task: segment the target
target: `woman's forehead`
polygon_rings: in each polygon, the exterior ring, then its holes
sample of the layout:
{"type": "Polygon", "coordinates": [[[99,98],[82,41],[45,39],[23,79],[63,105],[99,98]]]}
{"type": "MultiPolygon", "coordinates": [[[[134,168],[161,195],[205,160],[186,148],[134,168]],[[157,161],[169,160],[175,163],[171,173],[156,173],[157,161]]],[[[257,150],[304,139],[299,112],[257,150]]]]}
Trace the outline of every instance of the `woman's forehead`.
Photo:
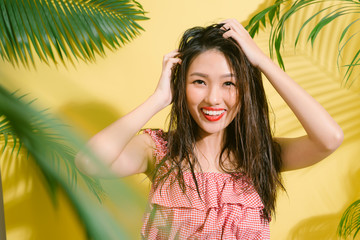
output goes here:
{"type": "Polygon", "coordinates": [[[202,75],[206,76],[213,75],[228,77],[232,77],[233,76],[233,72],[231,67],[227,59],[223,53],[217,50],[213,49],[212,50],[208,50],[199,54],[192,60],[188,69],[187,74],[188,76],[195,75],[202,75]]]}

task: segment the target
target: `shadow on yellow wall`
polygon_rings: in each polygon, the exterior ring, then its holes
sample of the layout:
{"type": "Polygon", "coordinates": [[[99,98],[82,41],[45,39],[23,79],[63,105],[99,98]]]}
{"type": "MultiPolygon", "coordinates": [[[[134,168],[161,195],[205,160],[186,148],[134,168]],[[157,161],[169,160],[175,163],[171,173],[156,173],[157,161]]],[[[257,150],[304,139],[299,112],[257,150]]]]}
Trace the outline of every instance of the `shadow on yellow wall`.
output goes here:
{"type": "Polygon", "coordinates": [[[107,126],[121,117],[122,115],[118,110],[107,104],[99,101],[90,100],[92,101],[74,102],[69,102],[59,107],[58,110],[60,116],[63,116],[67,117],[63,120],[70,122],[69,126],[77,126],[74,130],[81,134],[83,134],[85,138],[89,138],[107,126]]]}
{"type": "MultiPolygon", "coordinates": [[[[352,158],[344,158],[343,161],[349,161],[347,164],[355,167],[339,174],[343,175],[339,179],[343,188],[343,196],[339,197],[345,201],[338,201],[338,206],[335,206],[333,211],[329,214],[317,215],[303,219],[293,224],[286,239],[293,240],[314,239],[338,239],[336,236],[336,231],[341,217],[345,210],[349,205],[360,197],[360,181],[359,183],[360,175],[360,169],[357,165],[357,157],[353,156],[352,158]]],[[[329,201],[335,201],[334,205],[336,205],[336,198],[330,194],[322,193],[323,198],[330,197],[329,201]]],[[[336,156],[340,157],[342,152],[348,150],[345,148],[336,156]]],[[[313,200],[311,194],[308,197],[310,201],[313,200]]],[[[359,141],[355,144],[359,147],[359,141]]],[[[328,200],[324,199],[322,201],[326,202],[328,200]]],[[[354,239],[360,239],[358,237],[354,239]]]]}
{"type": "MultiPolygon", "coordinates": [[[[342,146],[334,153],[323,161],[308,168],[290,172],[283,173],[284,182],[287,192],[279,195],[277,206],[277,216],[271,224],[271,231],[273,239],[337,239],[336,231],[342,215],[345,210],[351,203],[360,198],[360,167],[358,161],[360,153],[360,101],[359,88],[355,85],[349,89],[344,87],[342,83],[343,70],[337,68],[338,48],[337,44],[341,33],[339,29],[344,28],[345,21],[336,21],[334,25],[323,30],[312,48],[310,43],[306,44],[306,40],[300,42],[299,46],[295,50],[294,45],[295,38],[302,22],[312,15],[308,12],[303,11],[288,22],[286,38],[283,55],[287,73],[318,101],[319,101],[343,129],[345,137],[342,146]]],[[[268,86],[268,95],[276,117],[275,126],[277,136],[298,136],[305,133],[293,114],[272,88],[268,86]]],[[[263,49],[267,49],[269,32],[267,31],[261,33],[256,39],[263,49]]],[[[341,59],[345,62],[352,58],[351,50],[359,47],[355,44],[346,49],[341,59]]],[[[307,36],[309,29],[304,29],[301,37],[307,36]]],[[[355,14],[347,17],[350,21],[356,19],[355,14]]],[[[358,28],[352,28],[349,37],[356,32],[358,28]]],[[[355,78],[360,73],[359,68],[354,73],[355,78]]],[[[324,4],[320,6],[324,8],[328,5],[324,4]]]]}

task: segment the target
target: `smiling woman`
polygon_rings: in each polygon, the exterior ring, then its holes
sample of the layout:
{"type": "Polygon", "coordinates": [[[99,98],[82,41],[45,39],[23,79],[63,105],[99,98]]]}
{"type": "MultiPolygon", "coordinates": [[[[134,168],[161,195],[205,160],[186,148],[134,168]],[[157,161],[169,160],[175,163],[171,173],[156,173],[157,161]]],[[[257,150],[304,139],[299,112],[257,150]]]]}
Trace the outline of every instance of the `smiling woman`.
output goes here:
{"type": "Polygon", "coordinates": [[[211,133],[217,133],[221,134],[234,118],[237,112],[238,100],[237,91],[235,86],[236,82],[231,69],[223,53],[217,50],[208,50],[195,58],[191,64],[188,71],[186,83],[186,98],[188,107],[191,115],[199,127],[198,130],[208,134],[211,133]]]}
{"type": "MultiPolygon", "coordinates": [[[[145,213],[141,237],[148,239],[270,239],[269,223],[275,211],[275,202],[278,188],[283,188],[279,171],[305,167],[320,161],[331,153],[341,144],[343,136],[341,129],[323,108],[260,50],[244,28],[236,20],[232,19],[206,27],[195,27],[186,31],[181,39],[179,49],[166,54],[163,61],[163,70],[156,90],[144,103],[97,134],[89,141],[89,145],[116,176],[121,177],[144,172],[152,181],[148,208],[145,213]],[[297,117],[307,134],[296,138],[273,138],[269,122],[268,106],[261,76],[262,71],[277,91],[297,117]],[[162,109],[172,103],[168,131],[147,129],[141,134],[137,134],[149,119],[162,109]]],[[[83,172],[93,175],[102,175],[93,163],[80,153],[77,159],[77,165],[83,172]]]]}

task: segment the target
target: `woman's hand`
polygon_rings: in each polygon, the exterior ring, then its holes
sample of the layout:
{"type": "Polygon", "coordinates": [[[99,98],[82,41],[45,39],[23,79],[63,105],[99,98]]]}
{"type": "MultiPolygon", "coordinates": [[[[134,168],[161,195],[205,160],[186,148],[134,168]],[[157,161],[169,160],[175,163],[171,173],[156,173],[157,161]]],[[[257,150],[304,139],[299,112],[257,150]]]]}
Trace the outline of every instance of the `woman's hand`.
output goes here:
{"type": "Polygon", "coordinates": [[[236,41],[240,46],[243,51],[253,66],[258,67],[260,66],[260,64],[264,58],[268,58],[256,44],[247,31],[236,19],[228,19],[220,23],[223,23],[222,29],[226,30],[226,31],[223,35],[224,38],[228,38],[230,37],[236,41]]]}
{"type": "Polygon", "coordinates": [[[176,64],[181,64],[181,59],[177,57],[180,53],[176,50],[175,50],[163,56],[162,71],[161,76],[154,94],[158,95],[162,100],[166,107],[168,105],[172,102],[173,94],[173,90],[171,84],[171,78],[172,72],[176,64]]]}
{"type": "MultiPolygon", "coordinates": [[[[153,161],[153,151],[155,148],[155,143],[148,134],[137,134],[151,118],[165,107],[171,103],[172,99],[171,78],[173,67],[177,64],[181,63],[181,59],[177,57],[180,54],[175,50],[164,56],[162,73],[155,92],[144,102],[132,111],[116,121],[98,133],[89,140],[88,145],[98,157],[112,173],[119,177],[123,177],[139,173],[147,173],[152,167],[153,161]]],[[[96,163],[95,165],[85,154],[79,154],[76,160],[76,164],[83,172],[92,176],[99,176],[106,177],[110,175],[106,172],[101,171],[96,163]]]]}
{"type": "Polygon", "coordinates": [[[343,133],[340,127],[331,117],[322,106],[294,81],[268,57],[262,51],[253,40],[245,28],[238,22],[234,19],[229,19],[221,22],[225,24],[221,27],[227,31],[223,34],[224,38],[232,38],[238,43],[249,60],[254,66],[259,68],[299,120],[307,134],[307,135],[295,138],[277,138],[276,141],[281,145],[281,157],[283,165],[283,170],[293,170],[309,166],[318,162],[326,157],[338,148],[343,140],[343,133]]]}

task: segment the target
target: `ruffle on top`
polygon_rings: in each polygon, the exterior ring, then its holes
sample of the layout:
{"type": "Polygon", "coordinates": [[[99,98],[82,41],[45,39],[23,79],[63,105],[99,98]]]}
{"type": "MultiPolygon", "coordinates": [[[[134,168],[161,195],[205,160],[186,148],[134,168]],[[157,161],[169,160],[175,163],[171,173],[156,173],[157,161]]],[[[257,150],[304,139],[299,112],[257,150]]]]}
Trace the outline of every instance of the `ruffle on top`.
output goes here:
{"type": "Polygon", "coordinates": [[[165,207],[194,208],[205,211],[209,208],[219,208],[224,204],[239,204],[251,208],[262,210],[264,206],[258,194],[254,189],[252,185],[248,186],[243,178],[238,179],[234,179],[231,175],[223,173],[213,172],[195,173],[199,189],[199,193],[197,192],[195,183],[190,172],[183,172],[184,180],[187,187],[186,190],[186,194],[183,194],[182,190],[177,182],[171,185],[169,181],[164,182],[162,186],[160,185],[157,189],[150,192],[149,200],[154,204],[157,204],[165,207]],[[173,199],[175,195],[177,199],[173,199]],[[200,192],[201,200],[199,194],[200,192]]]}
{"type": "Polygon", "coordinates": [[[160,163],[159,162],[162,158],[166,156],[167,152],[167,142],[164,138],[164,133],[162,129],[154,130],[150,129],[146,129],[142,132],[148,134],[149,134],[154,141],[156,146],[154,150],[154,156],[156,160],[156,163],[160,163]]]}
{"type": "MultiPolygon", "coordinates": [[[[170,181],[166,181],[155,190],[152,186],[149,197],[149,204],[144,216],[144,224],[142,230],[142,239],[240,239],[244,240],[249,239],[270,239],[269,226],[269,222],[261,217],[262,210],[264,206],[258,194],[252,185],[249,185],[244,177],[235,180],[230,174],[211,172],[195,173],[199,189],[198,194],[191,172],[184,172],[184,181],[187,187],[184,195],[177,181],[170,185],[170,181]]],[[[157,148],[165,150],[165,152],[155,151],[156,163],[166,155],[166,140],[159,143],[156,139],[163,134],[161,130],[153,131],[148,129],[148,133],[153,137],[157,148]],[[158,156],[164,154],[161,158],[158,156]]]]}

